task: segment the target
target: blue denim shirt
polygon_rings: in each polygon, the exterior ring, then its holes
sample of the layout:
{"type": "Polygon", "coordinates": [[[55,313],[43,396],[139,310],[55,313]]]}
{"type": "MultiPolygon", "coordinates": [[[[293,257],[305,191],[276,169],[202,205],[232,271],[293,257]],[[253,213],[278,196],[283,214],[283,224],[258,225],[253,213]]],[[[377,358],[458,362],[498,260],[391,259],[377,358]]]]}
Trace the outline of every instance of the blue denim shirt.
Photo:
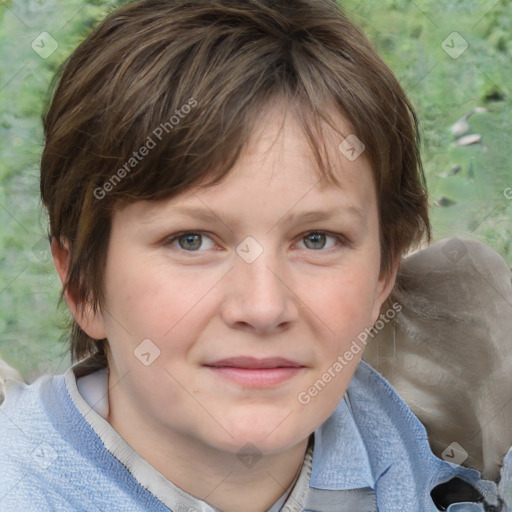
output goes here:
{"type": "Polygon", "coordinates": [[[386,381],[365,363],[361,362],[348,389],[346,399],[342,401],[334,413],[315,433],[315,443],[312,475],[310,480],[311,498],[306,501],[306,510],[339,512],[359,510],[386,512],[438,511],[429,493],[437,486],[457,477],[473,486],[487,503],[462,503],[449,505],[449,512],[464,512],[490,510],[500,510],[496,485],[492,482],[481,480],[478,471],[461,467],[439,459],[431,452],[424,427],[386,381]],[[328,502],[337,503],[329,509],[328,502]]]}
{"type": "MultiPolygon", "coordinates": [[[[12,382],[7,386],[6,399],[0,408],[0,511],[5,512],[36,511],[41,512],[67,511],[138,512],[215,512],[215,508],[175,487],[131,449],[117,433],[79,394],[72,368],[64,375],[41,378],[30,386],[12,382]]],[[[435,457],[430,450],[425,429],[385,380],[365,363],[361,362],[344,398],[331,416],[315,431],[313,453],[293,489],[270,509],[285,512],[434,512],[438,509],[429,495],[435,487],[456,477],[472,485],[481,496],[481,502],[450,504],[449,512],[500,511],[495,483],[481,480],[477,471],[456,466],[435,457]]]]}

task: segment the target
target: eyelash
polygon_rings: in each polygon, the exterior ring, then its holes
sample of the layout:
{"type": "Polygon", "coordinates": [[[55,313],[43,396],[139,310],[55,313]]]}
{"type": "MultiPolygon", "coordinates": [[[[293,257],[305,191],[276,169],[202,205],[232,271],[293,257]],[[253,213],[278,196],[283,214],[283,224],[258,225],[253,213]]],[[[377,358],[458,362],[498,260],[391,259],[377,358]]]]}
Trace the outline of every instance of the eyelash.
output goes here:
{"type": "MultiPolygon", "coordinates": [[[[335,240],[334,246],[326,249],[317,249],[301,248],[313,253],[330,252],[341,247],[350,247],[351,243],[344,235],[320,230],[312,230],[304,233],[298,236],[293,244],[294,247],[299,243],[303,242],[306,237],[313,235],[324,235],[335,240]]],[[[193,235],[201,236],[203,241],[205,237],[210,239],[216,245],[214,238],[206,232],[200,231],[184,231],[175,234],[165,240],[165,246],[171,246],[181,238],[185,236],[195,236],[193,235]]],[[[193,253],[199,253],[205,251],[200,249],[190,251],[182,248],[183,247],[174,247],[182,252],[193,253]]]]}
{"type": "MultiPolygon", "coordinates": [[[[165,242],[165,246],[172,245],[176,242],[181,238],[187,236],[194,236],[196,235],[202,237],[202,242],[205,237],[209,238],[215,245],[215,242],[212,236],[205,232],[199,231],[184,231],[171,236],[165,242]]],[[[199,252],[203,252],[200,250],[192,251],[188,251],[180,247],[176,247],[176,249],[186,252],[192,253],[199,252]]]]}
{"type": "Polygon", "coordinates": [[[330,247],[326,249],[317,249],[317,250],[306,248],[313,252],[330,252],[338,248],[349,245],[347,238],[343,235],[320,230],[314,230],[305,233],[299,236],[297,244],[303,242],[305,238],[309,236],[316,235],[324,235],[325,237],[334,239],[335,243],[333,247],[330,247]]]}

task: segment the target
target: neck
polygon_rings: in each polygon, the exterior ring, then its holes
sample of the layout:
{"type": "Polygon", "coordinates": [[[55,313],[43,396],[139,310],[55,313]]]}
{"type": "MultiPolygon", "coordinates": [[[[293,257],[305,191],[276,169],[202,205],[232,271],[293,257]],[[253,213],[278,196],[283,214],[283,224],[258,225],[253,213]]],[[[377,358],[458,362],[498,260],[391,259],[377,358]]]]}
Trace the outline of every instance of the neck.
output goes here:
{"type": "Polygon", "coordinates": [[[284,494],[293,482],[300,470],[307,447],[308,439],[302,441],[288,450],[279,454],[248,456],[223,451],[205,444],[183,433],[163,429],[158,425],[150,425],[131,409],[128,404],[118,403],[116,407],[111,399],[111,406],[107,420],[112,426],[136,452],[172,483],[189,494],[224,512],[266,512],[284,494]],[[152,436],[140,436],[140,432],[147,432],[149,426],[152,436]]]}

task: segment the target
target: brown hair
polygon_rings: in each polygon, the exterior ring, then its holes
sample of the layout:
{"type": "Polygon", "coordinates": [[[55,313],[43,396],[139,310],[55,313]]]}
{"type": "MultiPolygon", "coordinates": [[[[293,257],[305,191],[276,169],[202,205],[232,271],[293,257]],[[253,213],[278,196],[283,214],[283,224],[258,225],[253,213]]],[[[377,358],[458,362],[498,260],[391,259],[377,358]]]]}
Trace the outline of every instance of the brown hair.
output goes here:
{"type": "MultiPolygon", "coordinates": [[[[44,119],[45,143],[41,164],[41,195],[49,214],[51,237],[70,244],[71,261],[66,288],[79,304],[90,303],[96,311],[102,307],[102,285],[113,210],[136,200],[168,198],[194,185],[214,183],[226,176],[249,138],[261,109],[277,99],[284,100],[297,112],[321,170],[334,181],[321,146],[321,120],[335,127],[329,114],[333,106],[344,116],[366,148],[365,152],[374,172],[380,219],[381,272],[389,272],[396,258],[430,231],[426,193],[418,149],[417,118],[396,78],[375,52],[361,31],[343,14],[333,0],[140,0],[120,8],[104,20],[65,62],[52,102],[44,119]]],[[[73,360],[96,354],[96,366],[106,366],[106,340],[93,340],[73,321],[71,348],[73,360]]]]}

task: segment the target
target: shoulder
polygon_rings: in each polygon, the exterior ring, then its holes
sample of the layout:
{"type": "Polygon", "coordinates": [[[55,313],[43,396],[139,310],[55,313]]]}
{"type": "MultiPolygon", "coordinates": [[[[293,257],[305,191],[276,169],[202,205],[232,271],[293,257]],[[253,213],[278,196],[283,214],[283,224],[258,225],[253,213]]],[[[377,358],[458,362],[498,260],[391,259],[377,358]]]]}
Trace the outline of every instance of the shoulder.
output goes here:
{"type": "Polygon", "coordinates": [[[474,488],[492,504],[499,502],[495,483],[482,480],[478,471],[447,462],[436,457],[431,451],[425,428],[385,379],[368,365],[362,361],[358,367],[347,393],[350,410],[366,448],[373,472],[377,494],[383,502],[391,503],[398,498],[401,504],[411,500],[407,506],[424,510],[436,510],[430,494],[436,487],[455,479],[461,480],[474,488]]]}
{"type": "Polygon", "coordinates": [[[347,392],[350,403],[352,413],[362,434],[370,435],[372,433],[392,439],[399,434],[402,439],[405,435],[407,441],[410,437],[417,443],[423,443],[427,438],[426,430],[416,417],[387,381],[376,371],[362,360],[358,366],[347,392]]]}
{"type": "Polygon", "coordinates": [[[51,422],[51,410],[48,409],[55,387],[60,385],[59,377],[46,376],[29,385],[14,380],[6,382],[4,387],[5,399],[0,408],[0,501],[0,510],[11,512],[36,508],[40,511],[57,510],[56,505],[52,500],[52,479],[54,474],[50,467],[58,464],[59,453],[61,448],[56,440],[58,436],[51,422]]]}
{"type": "Polygon", "coordinates": [[[41,378],[31,385],[20,383],[9,384],[6,389],[6,398],[0,409],[0,511],[5,512],[18,512],[22,510],[36,510],[40,512],[96,510],[137,512],[141,510],[167,510],[158,500],[135,480],[124,465],[107,449],[88,421],[89,416],[95,414],[92,410],[87,414],[81,414],[69,392],[68,383],[75,379],[71,369],[64,375],[41,378]]]}
{"type": "Polygon", "coordinates": [[[42,428],[46,423],[47,415],[46,404],[46,398],[51,394],[53,385],[59,385],[58,377],[45,376],[40,378],[32,384],[28,385],[18,380],[10,380],[5,382],[3,390],[5,397],[3,402],[0,407],[0,442],[5,444],[9,436],[14,435],[17,439],[21,433],[25,437],[30,437],[32,430],[42,428]]]}
{"type": "Polygon", "coordinates": [[[5,387],[5,399],[0,408],[0,511],[5,512],[18,512],[22,510],[37,510],[41,512],[60,510],[93,510],[94,508],[88,497],[81,495],[84,475],[92,472],[92,465],[88,465],[79,446],[75,441],[81,434],[81,415],[73,408],[66,391],[66,387],[63,375],[42,377],[30,385],[15,381],[9,381],[5,387]]]}

